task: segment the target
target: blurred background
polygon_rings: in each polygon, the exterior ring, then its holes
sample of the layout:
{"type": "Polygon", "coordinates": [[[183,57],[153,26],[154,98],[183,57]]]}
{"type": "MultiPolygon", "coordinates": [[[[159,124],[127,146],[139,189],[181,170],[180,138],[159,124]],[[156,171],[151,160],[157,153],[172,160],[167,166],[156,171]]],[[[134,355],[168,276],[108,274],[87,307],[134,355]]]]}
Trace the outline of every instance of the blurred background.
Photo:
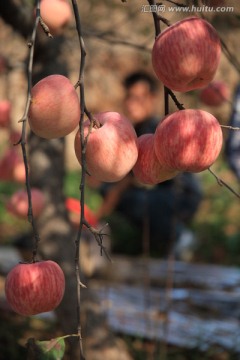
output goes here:
{"type": "MultiPolygon", "coordinates": [[[[161,253],[146,266],[145,257],[140,255],[128,261],[128,254],[124,257],[114,253],[116,268],[112,265],[113,279],[106,275],[110,266],[106,259],[98,259],[99,253],[94,249],[93,261],[85,258],[85,279],[92,284],[94,299],[99,296],[102,311],[107,317],[118,340],[104,347],[106,354],[102,355],[103,341],[90,329],[84,331],[100,345],[101,350],[92,351],[91,344],[86,345],[89,359],[238,359],[240,354],[238,334],[230,344],[225,344],[222,338],[217,338],[207,345],[202,339],[187,346],[183,339],[167,341],[165,336],[151,335],[149,328],[142,332],[130,331],[131,313],[124,327],[119,325],[122,314],[109,313],[117,295],[119,310],[130,296],[140,300],[139,287],[133,288],[133,293],[128,293],[128,284],[133,283],[144,288],[142,301],[159,302],[150,291],[161,288],[158,293],[164,298],[172,292],[172,302],[168,300],[165,307],[156,315],[165,327],[168,323],[165,316],[167,307],[176,302],[184,307],[190,298],[198,314],[203,312],[202,320],[227,318],[222,329],[233,326],[233,334],[238,326],[240,306],[238,301],[240,281],[238,269],[240,262],[240,242],[239,199],[227,188],[219,185],[214,176],[207,170],[197,175],[202,186],[203,198],[195,215],[189,226],[197,241],[180,260],[177,275],[183,274],[176,287],[184,292],[174,293],[174,279],[167,275],[168,283],[160,273],[155,277],[155,271],[166,271],[157,267],[163,264],[170,267],[170,274],[174,275],[174,261],[161,260],[161,253]],[[194,303],[192,293],[185,294],[190,288],[203,289],[212,292],[209,298],[199,293],[194,303]],[[225,292],[218,299],[213,284],[218,292],[227,291],[234,295],[227,309],[218,305],[230,299],[225,292]],[[131,277],[135,270],[131,263],[146,271],[142,279],[131,277]],[[206,307],[215,296],[217,301],[204,314],[206,307]],[[111,356],[109,348],[119,349],[111,356]],[[126,357],[118,357],[119,351],[126,353],[126,357]],[[207,281],[212,269],[213,281],[207,281]],[[188,273],[193,273],[193,279],[189,279],[188,273]],[[230,314],[233,304],[236,311],[230,314]],[[226,285],[221,284],[226,276],[226,285]],[[126,291],[126,297],[120,297],[126,291]],[[104,280],[96,281],[102,276],[104,280]],[[162,294],[162,289],[168,290],[162,294]],[[232,324],[233,318],[237,323],[232,324]]],[[[154,76],[151,63],[151,51],[155,35],[151,11],[143,11],[143,6],[147,6],[147,2],[136,0],[127,1],[113,0],[98,1],[90,0],[86,2],[78,1],[87,56],[84,79],[85,85],[85,96],[87,107],[92,113],[102,111],[115,111],[124,112],[123,105],[124,94],[123,80],[128,74],[136,70],[145,71],[154,76]]],[[[54,142],[47,149],[46,142],[30,135],[27,143],[30,165],[30,183],[45,192],[47,202],[45,213],[38,219],[42,243],[39,254],[44,258],[51,257],[62,265],[68,277],[73,279],[74,245],[76,227],[70,221],[67,209],[61,207],[66,198],[79,199],[80,167],[74,152],[74,132],[58,143],[54,142]],[[40,149],[49,156],[51,168],[47,173],[42,171],[43,167],[40,149]],[[57,230],[49,216],[52,210],[63,227],[57,230]],[[66,238],[73,239],[71,249],[67,251],[66,238]],[[55,239],[59,240],[59,251],[53,246],[55,239]]],[[[73,333],[76,319],[66,325],[66,311],[69,307],[69,296],[64,299],[65,319],[61,308],[57,314],[57,323],[62,324],[56,329],[56,315],[27,319],[11,314],[4,297],[4,281],[6,274],[19,259],[28,260],[32,245],[29,222],[25,218],[20,219],[7,210],[6,205],[13,192],[24,188],[24,179],[15,177],[11,180],[2,178],[0,182],[0,295],[1,326],[0,335],[0,359],[26,359],[25,346],[28,337],[50,338],[62,333],[73,333]]],[[[34,3],[30,0],[12,0],[0,6],[0,102],[8,101],[11,107],[9,127],[0,127],[0,155],[1,161],[21,133],[21,125],[18,121],[22,118],[26,102],[27,88],[26,67],[29,50],[27,45],[33,24],[34,3]]],[[[234,11],[203,11],[198,14],[168,11],[168,7],[176,3],[163,1],[166,6],[163,16],[173,23],[189,15],[203,16],[216,28],[224,45],[218,70],[214,79],[224,83],[230,92],[227,99],[217,106],[206,105],[200,98],[200,91],[192,91],[184,94],[175,92],[178,99],[187,108],[197,108],[211,112],[224,126],[229,123],[233,109],[234,94],[239,83],[240,63],[240,5],[238,0],[219,1],[221,7],[233,7],[234,11]]],[[[39,27],[33,74],[34,83],[48,74],[61,73],[67,76],[74,85],[79,77],[80,53],[74,18],[73,16],[64,28],[50,40],[39,27]]],[[[227,162],[224,146],[222,152],[212,169],[215,174],[239,193],[239,181],[227,162]]],[[[86,204],[94,214],[101,205],[104,198],[91,180],[86,188],[86,204]]],[[[156,113],[160,120],[164,115],[162,88],[160,84],[156,113]]],[[[145,303],[141,315],[133,312],[134,316],[140,318],[152,313],[145,303]]],[[[218,6],[218,2],[209,0],[207,5],[218,6]]],[[[200,6],[198,1],[180,2],[200,6]]],[[[223,129],[224,139],[228,138],[229,130],[223,129]]],[[[171,101],[169,110],[176,111],[175,105],[171,101]]],[[[74,290],[74,279],[68,285],[74,290]]],[[[21,157],[20,146],[16,150],[21,157]]],[[[128,231],[127,227],[124,235],[127,239],[128,231]]],[[[73,309],[76,300],[73,294],[73,309]]],[[[231,331],[224,336],[232,336],[231,331]]],[[[83,295],[83,310],[85,305],[83,295]]]]}

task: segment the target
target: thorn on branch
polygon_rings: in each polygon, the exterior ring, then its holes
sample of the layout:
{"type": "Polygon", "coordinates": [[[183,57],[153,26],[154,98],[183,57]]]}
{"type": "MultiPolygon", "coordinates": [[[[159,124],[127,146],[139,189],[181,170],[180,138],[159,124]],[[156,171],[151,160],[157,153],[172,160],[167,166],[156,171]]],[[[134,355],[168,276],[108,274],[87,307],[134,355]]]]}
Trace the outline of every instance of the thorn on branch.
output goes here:
{"type": "Polygon", "coordinates": [[[179,110],[184,110],[185,108],[178,100],[176,96],[173,92],[173,91],[168,88],[166,88],[168,93],[171,97],[175,104],[179,110]]]}
{"type": "Polygon", "coordinates": [[[156,16],[158,20],[163,22],[163,23],[169,27],[171,26],[171,24],[169,20],[162,16],[158,14],[156,16]]]}
{"type": "Polygon", "coordinates": [[[78,282],[79,286],[83,288],[87,288],[88,287],[79,280],[78,282]]]}
{"type": "Polygon", "coordinates": [[[209,166],[208,170],[215,178],[218,183],[220,186],[224,186],[225,187],[237,197],[240,199],[240,194],[238,193],[224,181],[220,178],[212,171],[210,167],[209,166]]]}
{"type": "Polygon", "coordinates": [[[41,17],[40,17],[39,21],[41,26],[43,30],[46,34],[48,37],[53,38],[52,33],[51,35],[49,27],[45,24],[45,23],[41,17]]]}
{"type": "Polygon", "coordinates": [[[84,222],[83,223],[93,235],[97,243],[100,248],[100,253],[102,257],[103,253],[109,261],[112,262],[112,260],[106,248],[103,244],[103,237],[106,235],[101,231],[109,224],[105,224],[100,230],[98,230],[93,227],[84,219],[82,222],[84,222]]]}
{"type": "Polygon", "coordinates": [[[233,127],[229,125],[222,125],[220,124],[221,127],[224,128],[236,131],[240,130],[240,127],[233,127]]]}

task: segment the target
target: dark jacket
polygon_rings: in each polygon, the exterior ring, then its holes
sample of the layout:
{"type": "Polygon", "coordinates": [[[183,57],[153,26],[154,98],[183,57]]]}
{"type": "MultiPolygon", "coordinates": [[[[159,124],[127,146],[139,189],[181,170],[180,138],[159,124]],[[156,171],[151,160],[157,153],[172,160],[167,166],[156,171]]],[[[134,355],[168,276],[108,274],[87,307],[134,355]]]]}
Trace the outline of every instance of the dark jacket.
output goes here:
{"type": "MultiPolygon", "coordinates": [[[[238,179],[239,181],[240,179],[240,131],[238,130],[229,130],[229,133],[226,141],[225,150],[225,154],[230,167],[238,179]]],[[[240,127],[240,84],[239,84],[236,89],[234,98],[232,111],[229,123],[230,126],[235,127],[240,127]]]]}

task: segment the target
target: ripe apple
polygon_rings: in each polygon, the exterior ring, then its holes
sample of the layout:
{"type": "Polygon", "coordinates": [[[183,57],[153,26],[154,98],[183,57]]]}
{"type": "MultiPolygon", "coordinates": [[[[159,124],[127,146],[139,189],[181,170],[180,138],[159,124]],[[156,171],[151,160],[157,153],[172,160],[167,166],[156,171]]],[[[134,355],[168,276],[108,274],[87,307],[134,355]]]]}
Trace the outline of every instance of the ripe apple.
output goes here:
{"type": "Polygon", "coordinates": [[[211,166],[217,158],[221,150],[223,140],[222,131],[219,123],[214,116],[206,111],[189,109],[177,111],[165,117],[161,123],[157,127],[154,138],[154,146],[155,152],[160,162],[169,169],[173,170],[195,172],[200,172],[211,166]]]}
{"type": "Polygon", "coordinates": [[[5,181],[12,181],[22,183],[24,183],[26,178],[25,172],[25,168],[23,160],[16,148],[17,147],[12,147],[7,150],[4,155],[0,160],[0,180],[5,181]]]}
{"type": "MultiPolygon", "coordinates": [[[[65,202],[65,205],[68,211],[69,211],[70,219],[75,226],[79,226],[81,209],[79,200],[78,200],[74,198],[67,198],[65,202]]],[[[97,225],[98,221],[98,220],[92,210],[85,204],[84,207],[84,212],[86,221],[93,227],[97,225]]]]}
{"type": "Polygon", "coordinates": [[[136,163],[133,168],[133,172],[138,181],[144,184],[150,184],[152,185],[163,182],[172,178],[178,174],[178,172],[165,169],[163,165],[159,162],[154,150],[154,134],[145,134],[138,137],[138,158],[136,163]]]}
{"type": "MultiPolygon", "coordinates": [[[[0,180],[7,181],[19,181],[23,176],[22,176],[24,164],[22,158],[15,147],[13,147],[8,149],[0,160],[0,180]]],[[[25,180],[25,169],[24,171],[24,178],[25,180]]]]}
{"type": "Polygon", "coordinates": [[[1,102],[0,100],[0,128],[4,128],[8,127],[10,123],[11,105],[10,101],[6,100],[2,100],[1,102]]]}
{"type": "Polygon", "coordinates": [[[218,106],[222,105],[225,101],[229,100],[230,96],[230,90],[226,83],[222,81],[217,81],[217,80],[212,82],[206,87],[201,90],[199,95],[201,102],[209,106],[218,106]]]}
{"type": "Polygon", "coordinates": [[[53,35],[57,35],[61,33],[66,25],[69,24],[72,18],[72,10],[70,5],[68,1],[64,0],[41,0],[40,7],[40,13],[42,18],[48,27],[49,27],[50,31],[53,35]]]}
{"type": "Polygon", "coordinates": [[[65,136],[72,132],[78,125],[80,118],[80,108],[79,99],[76,90],[67,77],[60,75],[50,75],[39,81],[32,89],[32,99],[29,111],[29,124],[32,131],[37,135],[44,138],[49,139],[57,138],[65,136]]]}
{"type": "Polygon", "coordinates": [[[198,17],[189,17],[177,22],[163,31],[156,39],[152,51],[152,60],[153,68],[158,78],[162,81],[164,85],[173,90],[178,91],[185,92],[205,86],[213,79],[219,64],[221,53],[221,45],[219,37],[216,31],[210,23],[198,17]]]}
{"type": "MultiPolygon", "coordinates": [[[[27,191],[22,189],[21,189],[17,191],[10,197],[10,198],[6,205],[8,211],[12,213],[14,215],[20,217],[26,217],[28,213],[28,198],[27,191]]],[[[32,188],[31,190],[31,194],[33,213],[34,216],[39,216],[42,211],[43,211],[45,204],[45,197],[42,191],[36,188],[32,188]]]]}
{"type": "MultiPolygon", "coordinates": [[[[86,148],[86,160],[88,172],[97,179],[104,182],[115,182],[121,180],[133,167],[137,160],[138,153],[136,132],[128,119],[124,116],[116,112],[104,112],[94,115],[95,119],[99,122],[100,127],[93,127],[89,136],[86,148]]],[[[80,132],[78,131],[75,138],[75,152],[78,160],[81,165],[81,151],[80,132]]],[[[86,137],[89,127],[89,123],[87,120],[84,131],[86,137]]]]}
{"type": "Polygon", "coordinates": [[[16,130],[10,129],[9,134],[9,141],[11,145],[18,143],[18,141],[19,141],[21,137],[21,133],[20,132],[16,130]]]}
{"type": "Polygon", "coordinates": [[[23,161],[21,161],[15,165],[13,169],[12,176],[12,180],[18,183],[25,183],[26,181],[26,177],[25,166],[23,161]]]}
{"type": "Polygon", "coordinates": [[[8,274],[5,283],[5,292],[7,300],[13,310],[20,315],[28,316],[53,310],[58,306],[62,299],[65,289],[65,280],[63,272],[57,263],[50,260],[46,261],[42,261],[33,263],[16,265],[8,274]]]}

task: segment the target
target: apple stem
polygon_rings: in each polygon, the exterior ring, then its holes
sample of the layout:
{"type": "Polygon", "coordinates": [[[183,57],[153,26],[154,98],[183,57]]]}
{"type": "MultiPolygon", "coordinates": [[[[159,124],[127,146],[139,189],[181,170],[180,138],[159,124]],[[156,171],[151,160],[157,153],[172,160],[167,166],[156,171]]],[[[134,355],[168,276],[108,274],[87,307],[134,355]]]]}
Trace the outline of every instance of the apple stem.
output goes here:
{"type": "Polygon", "coordinates": [[[184,110],[185,108],[183,104],[179,102],[176,96],[171,89],[167,88],[167,91],[170,96],[175,104],[179,110],[184,110]]]}
{"type": "Polygon", "coordinates": [[[165,85],[164,88],[164,104],[165,116],[169,114],[169,92],[167,87],[165,85]]]}

